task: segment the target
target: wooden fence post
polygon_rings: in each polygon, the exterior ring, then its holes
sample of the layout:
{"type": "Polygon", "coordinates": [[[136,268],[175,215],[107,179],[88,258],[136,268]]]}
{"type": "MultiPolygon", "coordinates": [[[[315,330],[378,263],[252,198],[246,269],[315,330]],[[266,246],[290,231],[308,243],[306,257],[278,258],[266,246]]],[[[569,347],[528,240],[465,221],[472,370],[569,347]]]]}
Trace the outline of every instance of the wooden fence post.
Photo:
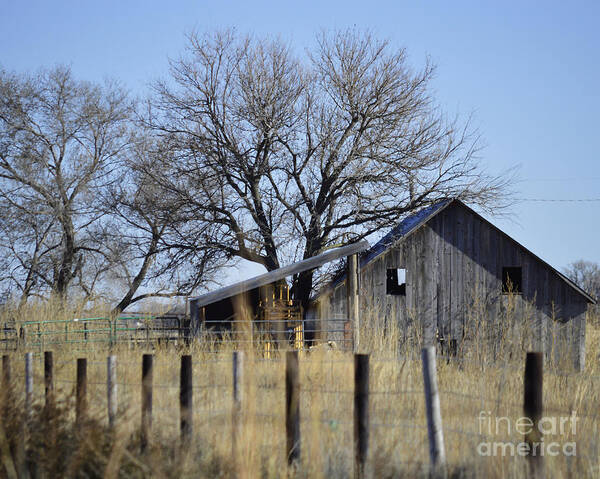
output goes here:
{"type": "Polygon", "coordinates": [[[26,450],[32,413],[33,399],[33,353],[28,351],[25,355],[25,417],[21,427],[21,440],[18,447],[17,454],[17,461],[19,465],[20,473],[20,477],[29,477],[29,468],[31,465],[27,459],[26,450]]]}
{"type": "Polygon", "coordinates": [[[354,474],[355,478],[361,478],[365,477],[365,470],[368,454],[369,432],[369,354],[355,354],[354,357],[354,378],[355,382],[354,397],[354,441],[355,457],[354,474]]]}
{"type": "Polygon", "coordinates": [[[83,322],[84,336],[84,340],[87,345],[88,337],[88,333],[87,322],[85,321],[83,322]]]}
{"type": "Polygon", "coordinates": [[[11,378],[10,355],[3,355],[2,360],[2,387],[4,407],[4,413],[7,418],[8,416],[11,405],[12,399],[12,383],[11,378]]]}
{"type": "Polygon", "coordinates": [[[445,453],[442,424],[439,394],[437,380],[436,361],[434,345],[422,349],[422,366],[423,374],[428,434],[430,458],[432,468],[435,473],[442,472],[445,466],[445,453]]]}
{"type": "Polygon", "coordinates": [[[240,434],[240,424],[242,408],[243,392],[244,355],[244,352],[234,351],[232,359],[232,384],[233,388],[232,421],[232,460],[233,464],[237,464],[238,450],[238,446],[240,434]]]}
{"type": "Polygon", "coordinates": [[[288,465],[292,465],[300,459],[301,446],[300,441],[300,395],[299,374],[298,351],[286,351],[286,436],[288,465]]]}
{"type": "Polygon", "coordinates": [[[116,363],[116,356],[111,355],[107,357],[107,397],[108,419],[109,429],[114,430],[117,411],[117,386],[116,363]]]}
{"type": "Polygon", "coordinates": [[[112,326],[112,322],[110,318],[108,318],[108,323],[109,341],[109,349],[112,353],[113,343],[112,326]]]}
{"type": "Polygon", "coordinates": [[[77,371],[76,394],[76,423],[80,428],[84,421],[87,413],[87,358],[77,358],[77,371]]]}
{"type": "Polygon", "coordinates": [[[11,374],[10,355],[3,355],[2,360],[2,384],[5,391],[10,390],[11,384],[11,374]]]}
{"type": "Polygon", "coordinates": [[[193,430],[193,388],[192,365],[192,355],[183,355],[181,358],[180,385],[180,426],[182,446],[187,446],[192,436],[193,430]]]}
{"type": "Polygon", "coordinates": [[[527,352],[524,377],[524,416],[529,418],[533,424],[529,434],[525,434],[525,440],[529,447],[529,451],[527,456],[529,465],[530,476],[536,478],[544,477],[544,469],[543,456],[541,455],[542,439],[542,435],[539,426],[539,420],[541,419],[543,410],[543,353],[539,352],[527,352]]]}
{"type": "Polygon", "coordinates": [[[33,352],[29,352],[25,354],[25,405],[26,421],[28,421],[31,417],[33,398],[33,352]]]}
{"type": "Polygon", "coordinates": [[[47,408],[53,405],[54,384],[53,375],[53,351],[44,351],[44,373],[45,395],[45,405],[47,408]]]}
{"type": "Polygon", "coordinates": [[[347,257],[347,281],[346,285],[347,291],[347,304],[348,318],[351,322],[353,327],[353,337],[354,341],[353,348],[354,352],[358,351],[360,340],[360,322],[359,299],[359,288],[358,281],[359,277],[358,254],[355,253],[347,257]]]}
{"type": "Polygon", "coordinates": [[[142,363],[142,385],[141,418],[141,449],[144,453],[148,445],[152,426],[152,399],[153,371],[153,355],[144,353],[142,363]]]}
{"type": "MultiPolygon", "coordinates": [[[[12,388],[10,362],[10,356],[6,355],[2,355],[2,402],[3,404],[2,417],[0,417],[0,421],[5,422],[9,420],[10,410],[12,402],[12,388]]],[[[20,453],[25,449],[21,447],[23,441],[18,438],[14,438],[4,437],[5,442],[8,438],[8,443],[12,442],[16,439],[17,440],[15,454],[13,457],[15,460],[8,461],[4,460],[4,468],[6,471],[7,477],[14,478],[20,477],[17,474],[17,467],[21,468],[22,457],[25,455],[20,453]]],[[[6,445],[7,452],[10,454],[9,444],[6,445]]],[[[24,438],[24,431],[20,431],[21,438],[24,438]]],[[[5,430],[2,434],[6,434],[5,430]]]]}

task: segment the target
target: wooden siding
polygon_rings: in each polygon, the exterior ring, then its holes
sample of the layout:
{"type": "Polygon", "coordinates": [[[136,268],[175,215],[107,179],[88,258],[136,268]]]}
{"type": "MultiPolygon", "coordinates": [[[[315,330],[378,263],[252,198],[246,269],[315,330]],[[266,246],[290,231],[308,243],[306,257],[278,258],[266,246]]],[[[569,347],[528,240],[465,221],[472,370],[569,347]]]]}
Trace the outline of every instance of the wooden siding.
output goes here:
{"type": "MultiPolygon", "coordinates": [[[[360,274],[361,315],[363,323],[384,328],[392,322],[405,329],[417,320],[425,343],[432,344],[436,334],[447,339],[461,340],[468,334],[466,330],[468,315],[479,305],[484,305],[486,320],[497,321],[509,310],[514,310],[514,317],[529,323],[527,327],[532,331],[527,347],[547,353],[545,357],[555,359],[567,349],[576,368],[582,369],[584,365],[585,322],[588,301],[553,270],[509,237],[458,203],[454,203],[362,268],[360,274]],[[502,295],[502,267],[518,266],[522,268],[522,295],[502,295]],[[388,268],[406,268],[406,296],[386,295],[386,272],[388,268]]],[[[341,282],[332,291],[319,297],[319,314],[323,317],[342,317],[346,315],[345,282],[341,282]]]]}

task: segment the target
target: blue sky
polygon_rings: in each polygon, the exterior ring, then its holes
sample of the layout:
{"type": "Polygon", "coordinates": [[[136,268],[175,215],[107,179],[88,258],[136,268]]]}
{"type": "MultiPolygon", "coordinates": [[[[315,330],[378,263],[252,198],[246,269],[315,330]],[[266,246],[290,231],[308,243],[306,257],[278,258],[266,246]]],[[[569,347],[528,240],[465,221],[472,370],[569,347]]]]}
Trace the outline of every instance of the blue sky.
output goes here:
{"type": "MultiPolygon", "coordinates": [[[[485,165],[495,173],[520,164],[517,198],[546,199],[600,199],[600,164],[598,122],[600,107],[600,37],[597,26],[600,16],[598,2],[456,2],[428,1],[363,2],[339,1],[268,2],[136,1],[78,1],[0,0],[0,67],[21,72],[62,63],[70,65],[79,79],[119,78],[134,94],[144,95],[149,81],[167,74],[168,57],[176,57],[184,49],[186,32],[234,26],[242,32],[278,35],[300,49],[308,46],[319,29],[356,27],[369,29],[400,47],[406,47],[413,66],[421,66],[428,54],[438,68],[433,88],[440,103],[449,114],[474,115],[474,124],[480,128],[487,146],[481,157],[485,165]]],[[[559,268],[579,258],[600,262],[600,202],[522,202],[518,202],[505,217],[491,220],[537,254],[559,268]]]]}

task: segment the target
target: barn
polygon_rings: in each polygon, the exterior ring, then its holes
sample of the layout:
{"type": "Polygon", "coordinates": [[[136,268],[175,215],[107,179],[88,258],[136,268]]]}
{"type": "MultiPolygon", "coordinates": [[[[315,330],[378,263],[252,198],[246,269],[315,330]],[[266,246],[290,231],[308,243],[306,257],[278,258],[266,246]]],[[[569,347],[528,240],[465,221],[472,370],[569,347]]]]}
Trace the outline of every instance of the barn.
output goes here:
{"type": "Polygon", "coordinates": [[[359,341],[359,324],[370,329],[385,332],[395,328],[406,334],[417,332],[419,344],[436,344],[450,355],[463,354],[484,341],[495,344],[514,343],[515,350],[534,350],[544,352],[547,360],[567,360],[576,369],[583,369],[585,362],[585,337],[588,306],[595,303],[594,298],[556,269],[495,226],[461,201],[456,199],[437,202],[407,217],[370,248],[365,241],[326,251],[319,255],[203,295],[190,300],[190,332],[195,336],[234,336],[240,324],[249,324],[253,335],[270,338],[274,344],[298,344],[307,340],[334,340],[348,346],[359,341]],[[305,313],[289,294],[287,279],[299,273],[346,257],[346,268],[313,297],[309,310],[305,313]],[[248,318],[240,318],[240,305],[246,306],[248,318]]]}
{"type": "MultiPolygon", "coordinates": [[[[586,318],[589,304],[595,303],[595,299],[556,269],[527,249],[462,202],[456,199],[438,202],[404,219],[377,243],[359,257],[357,270],[358,280],[360,322],[369,327],[378,326],[384,330],[394,325],[403,331],[420,330],[424,344],[444,342],[451,352],[482,339],[476,335],[482,322],[491,325],[486,331],[504,331],[523,348],[543,351],[547,359],[558,359],[557,355],[568,354],[570,363],[577,369],[584,369],[586,318]],[[510,328],[504,328],[510,320],[510,328]]],[[[323,318],[354,316],[348,294],[348,269],[314,297],[310,315],[317,322],[323,318]]]]}

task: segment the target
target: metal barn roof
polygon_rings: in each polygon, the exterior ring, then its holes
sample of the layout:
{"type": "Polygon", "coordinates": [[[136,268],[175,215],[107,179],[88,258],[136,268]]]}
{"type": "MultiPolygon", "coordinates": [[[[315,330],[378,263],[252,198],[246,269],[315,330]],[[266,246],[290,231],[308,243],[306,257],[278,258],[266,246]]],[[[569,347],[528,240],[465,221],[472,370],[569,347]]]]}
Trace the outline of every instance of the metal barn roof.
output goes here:
{"type": "Polygon", "coordinates": [[[316,256],[288,265],[264,274],[255,277],[217,290],[198,297],[192,298],[188,301],[195,303],[197,307],[205,306],[272,283],[301,272],[316,268],[334,260],[366,250],[370,244],[365,240],[352,244],[346,246],[328,250],[316,256]]]}
{"type": "Polygon", "coordinates": [[[361,267],[365,266],[392,246],[398,241],[409,234],[434,216],[452,202],[452,200],[445,200],[426,207],[408,216],[404,219],[388,233],[377,242],[373,247],[369,249],[361,259],[360,263],[361,267]]]}

